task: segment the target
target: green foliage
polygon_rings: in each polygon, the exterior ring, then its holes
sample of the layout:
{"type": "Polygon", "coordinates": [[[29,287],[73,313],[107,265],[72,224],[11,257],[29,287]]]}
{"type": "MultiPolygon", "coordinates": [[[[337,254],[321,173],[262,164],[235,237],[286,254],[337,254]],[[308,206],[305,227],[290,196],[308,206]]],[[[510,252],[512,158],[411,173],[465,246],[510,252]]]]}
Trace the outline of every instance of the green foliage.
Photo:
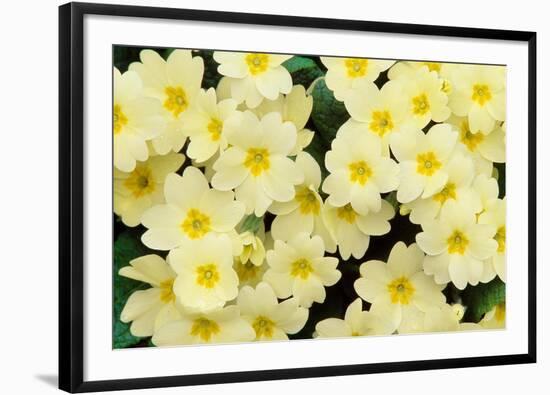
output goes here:
{"type": "Polygon", "coordinates": [[[330,147],[330,143],[335,137],[337,132],[341,125],[347,121],[350,117],[346,110],[343,102],[336,100],[331,90],[326,85],[324,78],[316,81],[312,91],[312,95],[314,100],[313,104],[313,108],[311,116],[317,132],[321,135],[325,146],[330,147]]]}
{"type": "Polygon", "coordinates": [[[302,85],[307,88],[313,81],[323,75],[323,73],[315,61],[310,58],[298,56],[294,56],[283,63],[282,65],[288,70],[291,75],[292,79],[294,85],[302,85]]]}
{"type": "Polygon", "coordinates": [[[263,221],[263,217],[258,217],[253,214],[251,214],[245,218],[241,227],[241,232],[249,231],[252,233],[256,233],[259,229],[263,221]]]}
{"type": "Polygon", "coordinates": [[[148,288],[147,284],[118,275],[118,271],[124,266],[128,266],[130,261],[138,257],[149,253],[148,249],[141,243],[137,232],[127,231],[120,235],[114,243],[113,284],[114,288],[113,297],[113,348],[125,348],[134,346],[141,342],[142,338],[136,337],[131,334],[129,329],[130,325],[120,321],[120,314],[129,296],[134,292],[138,290],[148,288]]]}
{"type": "Polygon", "coordinates": [[[467,322],[479,322],[483,315],[489,311],[498,304],[505,302],[505,285],[498,277],[488,283],[484,284],[479,284],[475,286],[468,286],[464,291],[462,295],[463,303],[467,308],[464,319],[467,322]]]}
{"type": "Polygon", "coordinates": [[[194,52],[194,56],[199,56],[203,58],[204,62],[204,74],[202,82],[202,89],[216,88],[219,82],[222,77],[217,71],[218,66],[219,64],[214,60],[213,55],[214,51],[210,50],[199,50],[194,52]]]}

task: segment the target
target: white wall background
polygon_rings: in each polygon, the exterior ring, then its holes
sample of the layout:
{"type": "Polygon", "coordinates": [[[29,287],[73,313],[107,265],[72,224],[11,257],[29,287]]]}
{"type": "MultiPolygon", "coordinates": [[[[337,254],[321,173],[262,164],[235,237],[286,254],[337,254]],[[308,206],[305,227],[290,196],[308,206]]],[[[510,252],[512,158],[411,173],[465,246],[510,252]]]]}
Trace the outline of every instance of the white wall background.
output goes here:
{"type": "MultiPolygon", "coordinates": [[[[0,229],[1,235],[0,252],[1,299],[0,340],[1,393],[9,394],[47,394],[56,392],[57,378],[57,61],[57,0],[27,0],[5,4],[0,17],[1,46],[0,69],[0,229]]],[[[547,72],[550,68],[550,30],[543,2],[532,0],[505,2],[501,0],[464,0],[450,3],[432,0],[357,1],[233,0],[169,1],[117,0],[121,3],[326,17],[538,31],[538,198],[541,203],[549,191],[546,180],[549,168],[549,139],[544,131],[548,123],[544,117],[550,98],[547,72]]],[[[125,392],[129,394],[208,394],[218,390],[228,394],[316,393],[323,394],[351,392],[370,393],[444,394],[485,393],[516,394],[531,389],[546,388],[548,381],[544,376],[550,369],[550,348],[544,338],[550,324],[550,314],[545,301],[549,294],[545,287],[548,272],[544,266],[550,258],[546,248],[548,233],[543,225],[549,221],[549,210],[540,203],[538,208],[539,278],[539,362],[535,365],[479,368],[253,383],[125,392]]]]}

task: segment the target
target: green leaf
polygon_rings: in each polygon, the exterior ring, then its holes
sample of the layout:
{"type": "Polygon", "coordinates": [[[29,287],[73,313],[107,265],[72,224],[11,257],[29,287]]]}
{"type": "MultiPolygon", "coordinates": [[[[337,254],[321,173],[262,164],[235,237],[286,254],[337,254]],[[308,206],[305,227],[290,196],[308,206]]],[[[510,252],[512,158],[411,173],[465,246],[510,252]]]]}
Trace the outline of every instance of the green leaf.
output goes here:
{"type": "Polygon", "coordinates": [[[199,50],[194,52],[194,56],[198,55],[202,57],[204,61],[204,74],[202,82],[202,89],[216,88],[219,82],[222,77],[222,75],[218,73],[217,69],[219,65],[214,59],[212,50],[199,50]]]}
{"type": "Polygon", "coordinates": [[[462,297],[464,304],[467,308],[464,321],[471,322],[479,322],[485,313],[489,311],[498,304],[505,302],[505,285],[498,277],[488,283],[484,284],[481,283],[476,286],[468,286],[464,291],[462,297]]]}
{"type": "Polygon", "coordinates": [[[292,79],[294,85],[302,85],[306,87],[310,85],[315,79],[323,75],[323,73],[315,61],[309,58],[299,56],[295,56],[285,61],[282,65],[290,72],[292,79]]]}
{"type": "Polygon", "coordinates": [[[263,220],[263,217],[258,217],[253,214],[251,214],[245,218],[241,227],[241,232],[249,231],[252,233],[256,233],[259,229],[263,220]]]}
{"type": "Polygon", "coordinates": [[[350,117],[346,110],[343,102],[336,100],[331,90],[326,85],[324,78],[316,81],[312,91],[313,101],[313,108],[311,117],[317,131],[321,136],[326,146],[330,147],[330,144],[335,137],[337,132],[341,125],[347,121],[350,117]]]}
{"type": "Polygon", "coordinates": [[[131,325],[120,321],[120,314],[127,300],[132,293],[138,290],[149,288],[148,284],[133,280],[119,275],[118,272],[122,267],[129,265],[130,261],[140,256],[148,254],[149,250],[140,242],[137,232],[126,231],[119,236],[114,244],[114,251],[113,274],[114,281],[113,302],[113,348],[117,349],[130,347],[136,345],[142,341],[142,338],[136,337],[131,334],[129,329],[131,325]]]}

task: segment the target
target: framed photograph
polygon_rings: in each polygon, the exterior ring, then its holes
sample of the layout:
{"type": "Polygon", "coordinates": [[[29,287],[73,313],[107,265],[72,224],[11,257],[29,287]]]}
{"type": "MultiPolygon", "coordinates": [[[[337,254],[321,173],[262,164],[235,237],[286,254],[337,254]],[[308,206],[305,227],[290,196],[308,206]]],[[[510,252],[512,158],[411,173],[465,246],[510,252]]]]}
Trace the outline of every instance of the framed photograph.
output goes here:
{"type": "Polygon", "coordinates": [[[59,386],[68,393],[525,363],[536,362],[536,33],[528,32],[99,4],[70,3],[60,7],[59,46],[60,149],[59,386]]]}

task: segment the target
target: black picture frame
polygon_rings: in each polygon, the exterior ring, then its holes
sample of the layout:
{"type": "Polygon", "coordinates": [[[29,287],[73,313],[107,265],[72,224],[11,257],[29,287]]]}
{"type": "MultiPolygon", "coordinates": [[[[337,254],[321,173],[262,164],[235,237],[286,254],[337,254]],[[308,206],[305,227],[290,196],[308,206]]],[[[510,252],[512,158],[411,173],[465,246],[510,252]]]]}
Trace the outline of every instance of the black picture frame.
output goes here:
{"type": "Polygon", "coordinates": [[[59,388],[69,392],[84,392],[256,381],[359,374],[531,363],[536,362],[536,33],[532,32],[360,21],[289,16],[119,5],[80,3],[69,3],[59,7],[59,388]],[[312,28],[405,34],[517,41],[528,43],[528,240],[528,352],[523,354],[366,364],[241,372],[154,377],[99,381],[84,381],[84,356],[83,339],[84,295],[83,246],[84,225],[83,162],[84,146],[83,123],[83,90],[84,16],[89,14],[179,20],[312,28]]]}

